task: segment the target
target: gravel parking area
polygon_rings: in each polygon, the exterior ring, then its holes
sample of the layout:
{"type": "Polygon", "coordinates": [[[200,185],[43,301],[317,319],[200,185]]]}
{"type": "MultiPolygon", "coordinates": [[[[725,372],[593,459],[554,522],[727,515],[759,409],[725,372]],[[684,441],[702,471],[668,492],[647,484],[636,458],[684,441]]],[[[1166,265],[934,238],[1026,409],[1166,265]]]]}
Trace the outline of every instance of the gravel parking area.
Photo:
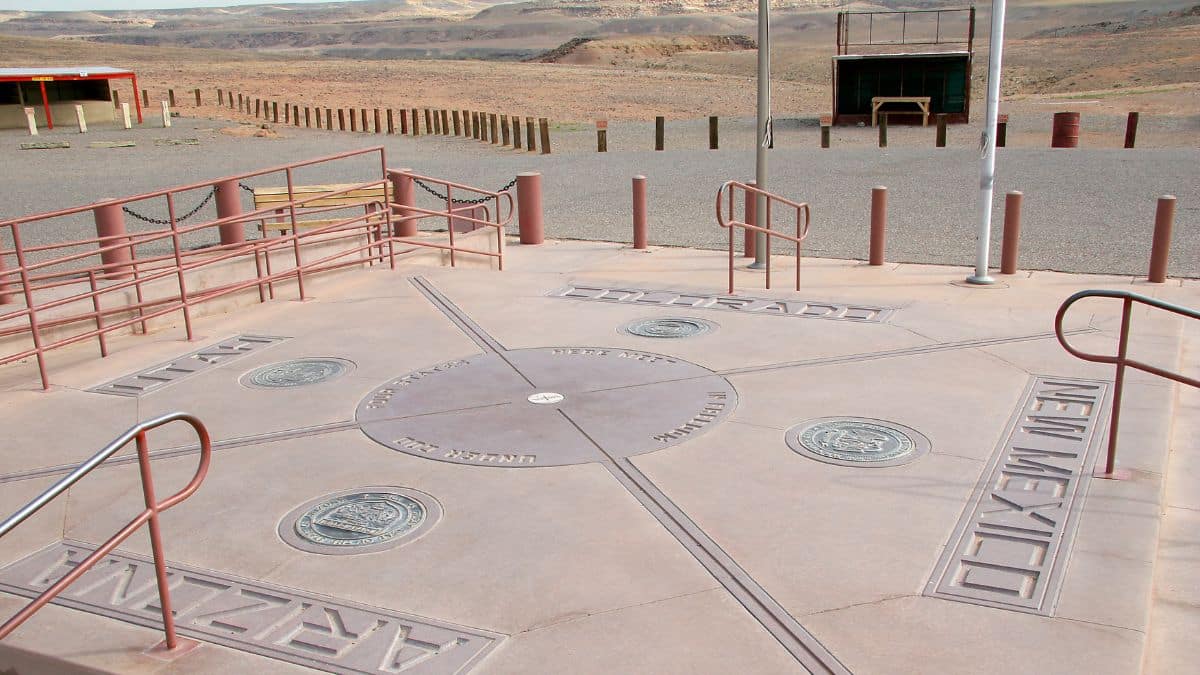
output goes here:
{"type": "MultiPolygon", "coordinates": [[[[492,189],[505,185],[517,172],[535,170],[544,173],[547,233],[550,237],[630,241],[630,177],[641,173],[649,178],[652,244],[720,248],[728,241],[715,223],[713,198],[723,180],[753,178],[752,125],[749,120],[724,120],[722,150],[705,151],[707,121],[673,122],[668,128],[668,152],[653,152],[653,123],[626,123],[612,127],[609,154],[594,153],[595,130],[578,125],[555,130],[555,154],[544,156],[449,137],[394,137],[279,128],[280,138],[236,137],[219,132],[228,122],[178,118],[170,129],[156,128],[152,119],[135,131],[99,128],[84,136],[63,128],[32,139],[20,131],[0,131],[0,155],[10,166],[0,203],[0,219],[169,187],[378,144],[386,145],[389,164],[492,189]],[[73,147],[62,150],[18,150],[19,144],[32,140],[68,140],[73,147]],[[133,148],[89,148],[89,142],[134,139],[133,148]],[[161,139],[196,139],[198,145],[167,145],[161,139]]],[[[971,265],[975,248],[978,155],[971,140],[975,127],[953,127],[948,149],[932,148],[932,129],[893,127],[889,149],[872,148],[873,129],[837,129],[833,150],[817,149],[815,127],[781,118],[777,146],[772,153],[770,185],[777,193],[812,204],[814,225],[806,250],[812,255],[853,259],[866,257],[870,189],[878,184],[889,187],[889,261],[971,265]]],[[[994,230],[996,264],[1004,191],[1021,189],[1025,194],[1021,268],[1120,274],[1145,274],[1157,197],[1173,193],[1179,200],[1169,274],[1200,278],[1200,149],[1168,148],[1053,150],[1016,143],[999,154],[994,230]]],[[[92,222],[85,216],[25,231],[28,245],[92,235],[92,222]]],[[[366,181],[377,176],[377,164],[360,160],[321,175],[299,171],[298,183],[366,181]]],[[[180,197],[179,210],[188,210],[204,198],[206,190],[180,197]]],[[[165,209],[160,201],[141,206],[145,216],[164,217],[165,209]]],[[[283,185],[281,177],[251,179],[253,185],[283,185]]],[[[216,216],[211,203],[191,223],[216,216]]],[[[1009,139],[1035,132],[1013,129],[1009,139]]],[[[129,229],[148,227],[130,218],[129,229]]]]}

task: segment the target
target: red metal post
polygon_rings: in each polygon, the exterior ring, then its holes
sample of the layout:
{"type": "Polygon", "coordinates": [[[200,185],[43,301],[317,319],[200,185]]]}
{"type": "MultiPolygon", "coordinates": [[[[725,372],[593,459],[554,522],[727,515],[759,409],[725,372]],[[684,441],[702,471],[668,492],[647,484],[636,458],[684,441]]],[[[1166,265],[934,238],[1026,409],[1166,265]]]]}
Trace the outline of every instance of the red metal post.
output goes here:
{"type": "Polygon", "coordinates": [[[540,172],[527,172],[518,174],[517,191],[519,215],[520,244],[538,245],[544,242],[544,233],[542,199],[542,178],[540,172]]]}
{"type": "Polygon", "coordinates": [[[633,237],[634,249],[642,250],[647,248],[648,231],[647,214],[647,191],[646,176],[634,176],[632,183],[633,205],[633,237]]]}
{"type": "Polygon", "coordinates": [[[884,264],[884,254],[886,234],[887,208],[887,187],[879,186],[872,189],[871,207],[869,264],[873,266],[880,266],[884,264]]]}
{"type": "MultiPolygon", "coordinates": [[[[745,191],[744,221],[748,224],[757,226],[757,195],[749,190],[745,191]]],[[[757,253],[756,244],[756,232],[749,229],[744,229],[743,257],[750,258],[755,258],[757,253]]],[[[756,187],[756,182],[752,181],[746,184],[751,187],[756,187]]]]}
{"type": "Polygon", "coordinates": [[[139,124],[143,124],[143,109],[140,100],[137,95],[137,91],[138,87],[137,82],[136,75],[131,75],[133,91],[133,98],[135,103],[137,118],[139,124]]]}
{"type": "Polygon", "coordinates": [[[121,204],[102,199],[93,209],[94,218],[98,237],[102,238],[100,245],[102,249],[111,249],[101,251],[101,259],[105,269],[104,277],[108,279],[129,279],[132,275],[132,249],[127,247],[110,248],[122,242],[120,238],[127,233],[121,204]]]}
{"type": "Polygon", "coordinates": [[[160,506],[156,498],[151,474],[149,453],[145,431],[139,431],[136,437],[136,444],[145,503],[149,514],[148,525],[159,593],[161,614],[163,618],[166,646],[168,650],[175,649],[177,645],[174,618],[170,598],[169,580],[167,574],[165,559],[163,552],[159,519],[160,506]]]}
{"type": "Polygon", "coordinates": [[[4,255],[0,255],[0,305],[12,303],[11,284],[9,278],[6,274],[7,268],[4,255]]]}
{"type": "MultiPolygon", "coordinates": [[[[217,217],[221,219],[240,215],[243,211],[238,180],[226,180],[215,184],[217,217]]],[[[245,228],[242,222],[226,223],[219,226],[221,245],[244,243],[245,239],[245,228]]]]}
{"type": "Polygon", "coordinates": [[[1116,371],[1109,434],[1109,441],[1104,476],[1115,477],[1115,464],[1122,396],[1128,349],[1129,333],[1132,310],[1132,298],[1126,297],[1123,301],[1122,325],[1116,362],[1116,371]]]}
{"type": "Polygon", "coordinates": [[[48,129],[53,130],[54,127],[52,115],[50,106],[48,102],[48,98],[46,90],[45,81],[39,82],[41,94],[43,101],[44,114],[45,114],[48,129]]]}
{"type": "MultiPolygon", "coordinates": [[[[413,206],[415,202],[415,182],[411,175],[411,169],[406,168],[391,174],[395,203],[404,206],[413,206]]],[[[395,237],[415,237],[418,233],[418,219],[409,217],[410,212],[402,208],[394,208],[394,215],[399,217],[395,222],[395,237]]]]}
{"type": "Polygon", "coordinates": [[[1137,131],[1139,120],[1139,112],[1129,112],[1127,119],[1127,124],[1124,145],[1124,149],[1131,149],[1135,148],[1137,131]]]}
{"type": "Polygon", "coordinates": [[[1155,283],[1162,283],[1166,281],[1169,254],[1175,213],[1176,197],[1171,195],[1166,195],[1159,198],[1156,213],[1156,219],[1151,254],[1149,277],[1149,281],[1155,283]]]}
{"type": "Polygon", "coordinates": [[[1006,196],[1002,251],[1001,274],[1011,275],[1016,274],[1018,265],[1019,240],[1021,225],[1021,212],[1023,197],[1023,193],[1019,191],[1011,191],[1006,196]]]}

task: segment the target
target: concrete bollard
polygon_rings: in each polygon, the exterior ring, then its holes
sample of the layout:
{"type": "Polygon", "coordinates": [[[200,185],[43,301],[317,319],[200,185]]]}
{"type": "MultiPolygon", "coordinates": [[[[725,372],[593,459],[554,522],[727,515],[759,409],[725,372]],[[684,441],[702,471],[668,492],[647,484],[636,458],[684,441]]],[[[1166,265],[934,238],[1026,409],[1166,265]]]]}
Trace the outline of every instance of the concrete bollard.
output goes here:
{"type": "Polygon", "coordinates": [[[529,152],[536,152],[535,129],[534,119],[531,117],[526,117],[526,135],[527,141],[526,145],[529,152]]]}
{"type": "MultiPolygon", "coordinates": [[[[304,109],[304,120],[306,128],[312,128],[311,117],[311,109],[308,105],[304,109]]],[[[319,112],[318,110],[317,123],[318,129],[320,125],[319,112]]]]}
{"type": "Polygon", "coordinates": [[[450,135],[449,114],[447,110],[444,109],[440,111],[441,116],[442,130],[442,135],[450,135]]]}
{"type": "MultiPolygon", "coordinates": [[[[175,95],[173,89],[168,89],[168,100],[171,107],[174,108],[176,107],[176,102],[175,95]]],[[[239,93],[239,105],[240,103],[241,96],[239,93]]]]}
{"type": "Polygon", "coordinates": [[[709,150],[715,150],[719,149],[719,116],[709,116],[709,150]]]}
{"type": "Polygon", "coordinates": [[[647,190],[646,177],[639,175],[632,178],[633,222],[633,249],[643,250],[647,248],[648,233],[647,212],[647,190]]]}
{"type": "Polygon", "coordinates": [[[368,114],[368,110],[364,108],[360,110],[361,131],[364,133],[369,133],[368,114]]]}
{"type": "Polygon", "coordinates": [[[1136,142],[1137,130],[1140,116],[1139,112],[1128,112],[1124,146],[1125,149],[1134,149],[1136,142]]]}
{"type": "Polygon", "coordinates": [[[883,148],[888,148],[888,114],[885,112],[879,114],[878,125],[878,147],[883,148]]]}
{"type": "MultiPolygon", "coordinates": [[[[757,194],[750,191],[746,191],[744,205],[744,222],[751,225],[757,225],[757,194]]],[[[748,229],[744,229],[743,253],[743,257],[748,258],[756,258],[757,252],[757,233],[748,229]]],[[[746,184],[751,187],[755,187],[757,182],[751,181],[746,184]]]]}
{"type": "Polygon", "coordinates": [[[381,114],[380,109],[374,108],[373,112],[374,118],[374,133],[378,134],[382,133],[381,114]]]}
{"type": "MultiPolygon", "coordinates": [[[[93,212],[97,236],[102,239],[99,247],[104,248],[118,245],[124,241],[128,241],[122,205],[118,203],[113,203],[111,199],[104,199],[96,203],[93,212]]],[[[126,279],[132,277],[132,249],[127,246],[101,251],[101,260],[104,267],[103,276],[107,279],[126,279]]]]}
{"type": "Polygon", "coordinates": [[[1149,281],[1155,283],[1164,283],[1166,280],[1173,226],[1176,207],[1176,197],[1171,195],[1165,195],[1159,198],[1157,205],[1155,226],[1152,245],[1149,275],[1149,281]]]}
{"type": "Polygon", "coordinates": [[[482,133],[480,126],[480,113],[473,111],[471,113],[471,136],[472,140],[481,140],[482,133]]]}
{"type": "Polygon", "coordinates": [[[170,109],[167,101],[160,101],[161,105],[162,123],[164,128],[168,128],[171,127],[171,118],[170,109]]]}
{"type": "Polygon", "coordinates": [[[948,116],[944,113],[938,113],[936,116],[936,138],[935,147],[942,148],[946,147],[947,139],[947,122],[948,116]]]}
{"type": "Polygon", "coordinates": [[[541,153],[542,155],[551,154],[550,132],[548,118],[539,118],[540,131],[541,153]]]}
{"type": "Polygon", "coordinates": [[[77,105],[74,106],[77,119],[79,133],[87,133],[88,130],[83,105],[77,105]]]}
{"type": "Polygon", "coordinates": [[[511,144],[511,129],[507,114],[501,114],[499,120],[502,137],[502,145],[508,148],[511,144]]]}
{"type": "Polygon", "coordinates": [[[424,110],[424,116],[425,128],[426,134],[433,134],[432,115],[430,109],[426,108],[424,110]]]}
{"type": "Polygon", "coordinates": [[[497,134],[498,130],[498,115],[493,113],[489,114],[490,136],[490,143],[494,145],[498,144],[497,134]]]}
{"type": "Polygon", "coordinates": [[[479,113],[478,117],[479,131],[479,140],[484,143],[488,142],[488,137],[489,129],[487,115],[486,113],[479,113]]]}
{"type": "Polygon", "coordinates": [[[24,113],[26,117],[28,131],[31,136],[38,136],[39,132],[37,127],[35,109],[31,107],[24,107],[24,113]]]}
{"type": "Polygon", "coordinates": [[[357,132],[358,128],[357,117],[355,109],[351,108],[348,110],[348,114],[351,132],[357,132]]]}
{"type": "Polygon", "coordinates": [[[130,109],[128,103],[122,103],[121,106],[123,128],[127,130],[132,129],[132,123],[130,109]]]}
{"type": "Polygon", "coordinates": [[[418,229],[419,219],[414,217],[407,217],[413,214],[403,206],[413,206],[415,202],[415,181],[411,175],[411,169],[404,168],[395,173],[390,174],[395,202],[398,206],[393,208],[393,215],[398,217],[395,221],[395,237],[414,237],[418,235],[418,229]]]}
{"type": "Polygon", "coordinates": [[[887,188],[880,186],[872,189],[870,228],[870,241],[869,264],[873,266],[880,266],[884,264],[884,254],[886,234],[887,208],[887,188]]]}
{"type": "Polygon", "coordinates": [[[406,109],[401,109],[398,116],[400,124],[400,135],[409,135],[409,118],[406,109]]]}
{"type": "MultiPolygon", "coordinates": [[[[239,183],[236,179],[218,182],[215,186],[215,200],[218,219],[237,216],[243,213],[239,183]]],[[[245,242],[245,227],[243,222],[237,222],[219,225],[220,242],[222,245],[239,244],[245,242]]]]}
{"type": "Polygon", "coordinates": [[[195,105],[199,108],[202,104],[201,89],[195,88],[193,94],[194,92],[195,105]]]}
{"type": "Polygon", "coordinates": [[[1019,241],[1021,225],[1021,212],[1023,200],[1023,193],[1019,191],[1012,191],[1006,194],[1004,224],[1002,246],[1001,274],[1009,275],[1016,274],[1018,267],[1019,241]]]}
{"type": "Polygon", "coordinates": [[[440,119],[440,113],[437,109],[432,111],[434,127],[433,125],[433,133],[436,135],[441,135],[442,131],[440,119]]]}
{"type": "Polygon", "coordinates": [[[149,108],[149,101],[148,90],[144,89],[142,91],[142,97],[143,107],[149,108]]]}
{"type": "Polygon", "coordinates": [[[387,130],[387,135],[395,135],[395,125],[394,112],[392,108],[388,108],[386,112],[387,130]]]}
{"type": "Polygon", "coordinates": [[[525,172],[517,174],[517,195],[519,215],[519,239],[521,244],[534,245],[543,244],[544,236],[542,198],[542,177],[540,172],[525,172]]]}
{"type": "Polygon", "coordinates": [[[655,116],[655,151],[663,151],[665,148],[665,117],[661,116],[655,116]]]}
{"type": "Polygon", "coordinates": [[[333,130],[332,123],[332,108],[326,108],[325,115],[326,115],[325,119],[326,121],[325,128],[328,132],[333,130]]]}
{"type": "Polygon", "coordinates": [[[607,120],[596,120],[597,144],[597,152],[606,153],[608,149],[607,146],[607,120]]]}
{"type": "Polygon", "coordinates": [[[218,106],[224,107],[224,93],[222,89],[218,88],[217,91],[217,98],[218,106]]]}
{"type": "Polygon", "coordinates": [[[514,115],[510,117],[511,121],[513,137],[513,149],[522,149],[521,125],[519,116],[514,115]]]}
{"type": "Polygon", "coordinates": [[[272,112],[272,121],[274,124],[278,124],[280,120],[279,111],[279,103],[276,101],[271,102],[272,112]]]}
{"type": "Polygon", "coordinates": [[[462,125],[461,112],[456,109],[452,111],[452,120],[454,136],[458,137],[462,135],[462,125]]]}
{"type": "Polygon", "coordinates": [[[345,111],[339,107],[338,111],[338,122],[340,131],[345,131],[346,129],[345,111]]]}
{"type": "Polygon", "coordinates": [[[419,112],[417,108],[411,108],[411,135],[414,137],[420,136],[419,112]]]}

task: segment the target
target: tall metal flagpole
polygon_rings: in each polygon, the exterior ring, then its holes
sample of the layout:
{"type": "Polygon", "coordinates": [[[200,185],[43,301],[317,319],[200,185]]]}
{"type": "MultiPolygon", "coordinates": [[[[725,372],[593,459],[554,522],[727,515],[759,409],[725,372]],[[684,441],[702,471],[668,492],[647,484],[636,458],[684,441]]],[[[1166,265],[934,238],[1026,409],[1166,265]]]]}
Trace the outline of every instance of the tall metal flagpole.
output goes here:
{"type": "MultiPolygon", "coordinates": [[[[770,42],[769,19],[769,0],[759,0],[758,25],[757,133],[758,146],[756,153],[756,187],[761,190],[768,190],[768,172],[767,151],[771,143],[772,128],[770,90],[770,42]]],[[[758,232],[755,238],[756,247],[755,260],[749,267],[753,269],[765,268],[767,257],[767,237],[765,233],[758,232]]],[[[766,198],[760,194],[756,199],[758,219],[757,223],[761,228],[766,226],[766,198]]]]}
{"type": "Polygon", "coordinates": [[[978,207],[979,225],[975,274],[965,280],[970,283],[985,285],[994,283],[994,279],[989,275],[989,255],[992,209],[995,176],[996,130],[998,113],[1006,4],[1006,0],[992,0],[991,33],[989,45],[989,66],[986,116],[981,141],[982,160],[980,179],[980,191],[978,207]]]}

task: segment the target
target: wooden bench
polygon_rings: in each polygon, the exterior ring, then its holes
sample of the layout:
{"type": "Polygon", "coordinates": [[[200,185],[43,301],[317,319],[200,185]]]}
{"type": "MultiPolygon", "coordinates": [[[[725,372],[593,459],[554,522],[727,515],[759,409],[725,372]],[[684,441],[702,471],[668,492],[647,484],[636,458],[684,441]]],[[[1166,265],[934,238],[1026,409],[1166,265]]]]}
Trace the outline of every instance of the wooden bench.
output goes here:
{"type": "Polygon", "coordinates": [[[923,126],[927,126],[929,119],[931,97],[902,97],[874,97],[871,99],[872,103],[872,127],[877,126],[878,114],[881,107],[886,104],[891,103],[908,103],[917,105],[921,111],[895,111],[899,114],[921,114],[923,118],[923,126]]]}
{"type": "MultiPolygon", "coordinates": [[[[350,191],[355,184],[341,184],[293,186],[292,194],[297,201],[308,200],[304,205],[297,207],[297,226],[304,228],[317,228],[329,226],[347,219],[346,217],[336,218],[321,218],[300,220],[307,210],[335,207],[348,207],[362,205],[366,214],[379,213],[380,217],[365,221],[375,224],[383,221],[382,211],[377,211],[379,202],[391,202],[391,185],[390,183],[350,191]],[[323,197],[319,196],[344,190],[350,190],[343,193],[323,197]]],[[[292,228],[288,204],[292,200],[286,187],[261,187],[253,189],[254,207],[256,211],[279,205],[275,212],[280,215],[274,222],[260,221],[260,230],[266,237],[268,232],[278,232],[282,235],[287,234],[292,228]]]]}

